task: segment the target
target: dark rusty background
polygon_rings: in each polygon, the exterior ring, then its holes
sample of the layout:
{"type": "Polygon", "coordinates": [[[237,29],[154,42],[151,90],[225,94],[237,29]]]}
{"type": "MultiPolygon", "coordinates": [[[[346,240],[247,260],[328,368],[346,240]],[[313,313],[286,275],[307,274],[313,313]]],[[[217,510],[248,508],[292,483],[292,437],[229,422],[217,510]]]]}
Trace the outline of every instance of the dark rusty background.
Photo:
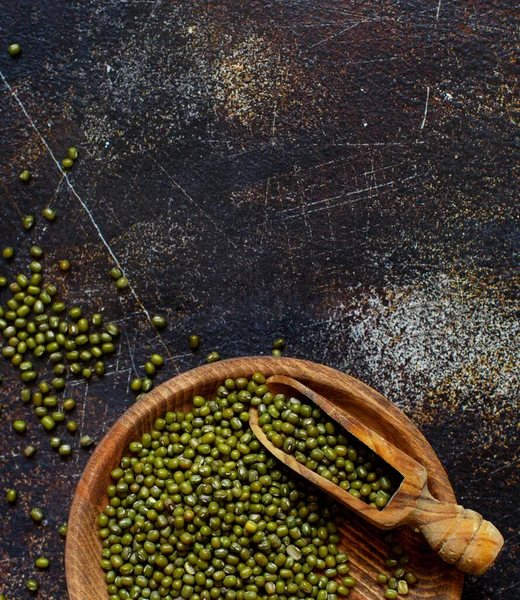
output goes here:
{"type": "MultiPolygon", "coordinates": [[[[156,382],[202,363],[207,352],[217,348],[224,357],[269,353],[273,338],[281,334],[288,340],[287,355],[315,360],[355,375],[389,397],[419,425],[444,463],[461,504],[480,511],[503,531],[507,545],[496,566],[480,579],[466,578],[464,600],[513,600],[520,597],[519,562],[519,231],[518,225],[519,13],[513,2],[298,1],[94,1],[23,0],[3,3],[0,20],[0,242],[17,248],[15,263],[0,265],[0,274],[12,276],[29,263],[27,249],[36,241],[46,249],[46,263],[65,301],[100,310],[123,327],[120,350],[104,380],[69,381],[66,393],[77,398],[80,431],[98,438],[134,400],[127,384],[154,349],[169,357],[156,382]],[[40,221],[32,233],[22,230],[19,218],[51,203],[60,216],[54,225],[40,221]],[[115,258],[124,266],[135,292],[118,293],[107,274],[115,258]],[[57,164],[71,143],[80,148],[80,159],[65,179],[57,164]],[[160,337],[150,325],[146,313],[166,314],[170,325],[160,337]],[[198,331],[204,341],[199,354],[188,351],[187,335],[198,331]],[[67,276],[58,273],[55,262],[68,257],[74,266],[67,276]],[[24,53],[14,60],[4,50],[16,40],[24,53]],[[17,180],[24,166],[35,175],[27,187],[17,180]]],[[[65,520],[75,486],[90,452],[78,449],[69,461],[59,460],[19,395],[20,384],[9,364],[1,360],[3,417],[0,423],[0,588],[10,600],[28,597],[23,581],[34,574],[33,559],[42,552],[53,560],[49,572],[37,574],[43,599],[66,598],[63,547],[56,528],[65,520]],[[46,509],[46,522],[38,528],[30,521],[27,510],[36,504],[46,509]],[[12,419],[25,417],[31,427],[23,440],[11,431],[12,419]],[[16,508],[5,505],[5,489],[15,485],[21,496],[16,508]],[[39,444],[38,455],[29,462],[21,452],[29,439],[39,444]]]]}

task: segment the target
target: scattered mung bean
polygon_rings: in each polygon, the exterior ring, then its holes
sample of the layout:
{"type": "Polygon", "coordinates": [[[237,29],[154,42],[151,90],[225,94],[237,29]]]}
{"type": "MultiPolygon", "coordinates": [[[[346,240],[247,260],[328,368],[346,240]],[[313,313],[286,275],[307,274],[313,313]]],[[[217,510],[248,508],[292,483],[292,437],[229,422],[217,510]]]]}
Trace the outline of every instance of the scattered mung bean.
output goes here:
{"type": "Polygon", "coordinates": [[[18,494],[16,489],[11,488],[7,491],[6,495],[6,499],[9,504],[15,504],[17,500],[18,494]]]}
{"type": "Polygon", "coordinates": [[[22,49],[20,45],[21,44],[15,43],[11,44],[8,48],[8,53],[9,53],[11,57],[15,57],[19,55],[21,53],[22,49]]]}
{"type": "Polygon", "coordinates": [[[42,509],[36,507],[32,509],[31,510],[29,514],[31,518],[32,518],[34,522],[39,523],[44,519],[44,513],[42,509]]]}

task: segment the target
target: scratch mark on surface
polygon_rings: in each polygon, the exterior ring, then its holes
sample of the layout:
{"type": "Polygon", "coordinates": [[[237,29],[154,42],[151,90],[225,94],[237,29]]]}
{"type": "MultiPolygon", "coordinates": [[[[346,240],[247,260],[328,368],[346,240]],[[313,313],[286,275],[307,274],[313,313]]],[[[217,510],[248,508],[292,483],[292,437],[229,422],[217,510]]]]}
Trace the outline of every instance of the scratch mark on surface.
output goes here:
{"type": "MultiPolygon", "coordinates": [[[[295,252],[291,242],[291,237],[289,227],[286,219],[284,219],[285,231],[285,236],[287,241],[288,247],[288,253],[289,261],[291,266],[292,274],[296,274],[296,270],[294,262],[294,256],[295,252]]],[[[284,212],[289,209],[283,209],[283,196],[281,192],[280,186],[280,182],[278,180],[277,185],[277,193],[282,209],[280,212],[284,212]]]]}
{"type": "Polygon", "coordinates": [[[80,435],[83,435],[84,433],[83,429],[85,418],[86,409],[88,392],[88,381],[87,381],[83,384],[85,385],[84,392],[82,407],[81,412],[81,418],[79,427],[80,431],[80,435]]]}
{"type": "MultiPolygon", "coordinates": [[[[121,265],[116,255],[108,242],[105,238],[91,211],[75,189],[67,174],[63,169],[46,140],[41,133],[22,102],[1,71],[0,72],[0,77],[12,96],[16,101],[32,127],[46,148],[60,173],[65,180],[69,188],[87,214],[103,244],[116,264],[123,272],[125,271],[121,265]]],[[[140,307],[152,326],[152,317],[138,296],[134,288],[130,283],[129,288],[135,300],[140,307]]],[[[171,354],[162,337],[157,331],[156,334],[171,359],[171,354]]]]}
{"type": "Polygon", "coordinates": [[[135,363],[134,356],[131,345],[130,344],[129,337],[127,332],[125,328],[125,335],[129,352],[133,369],[137,378],[139,376],[135,363]]]}
{"type": "Polygon", "coordinates": [[[154,5],[150,14],[148,18],[147,23],[148,25],[148,22],[154,15],[156,8],[161,4],[162,0],[157,0],[154,5]]]}
{"type": "Polygon", "coordinates": [[[370,21],[366,20],[368,21],[363,21],[357,22],[352,25],[348,27],[344,28],[338,32],[329,36],[310,46],[310,48],[313,48],[319,46],[324,43],[339,36],[344,33],[355,28],[360,25],[370,21]]]}
{"type": "Polygon", "coordinates": [[[108,405],[106,402],[105,407],[104,416],[103,420],[102,435],[104,436],[105,432],[106,434],[107,424],[108,405]]]}
{"type": "MultiPolygon", "coordinates": [[[[352,191],[345,194],[341,194],[336,196],[327,198],[310,203],[305,206],[305,211],[309,214],[317,211],[331,208],[330,201],[342,198],[346,198],[350,196],[362,194],[368,192],[373,192],[385,187],[391,187],[397,183],[402,183],[408,180],[413,179],[418,175],[415,172],[414,175],[398,180],[385,181],[384,183],[369,186],[352,191]],[[327,205],[323,208],[316,208],[310,212],[307,208],[319,206],[324,204],[327,205]]],[[[279,214],[298,211],[296,214],[287,215],[287,219],[301,216],[301,207],[293,207],[279,211],[279,214]]],[[[343,206],[347,202],[340,202],[342,203],[332,204],[332,207],[343,206]]],[[[360,201],[363,197],[351,200],[351,204],[360,201]]]]}
{"type": "MultiPolygon", "coordinates": [[[[361,143],[343,142],[339,142],[334,145],[337,147],[392,147],[394,146],[399,147],[403,147],[408,146],[408,144],[399,142],[373,142],[367,143],[369,142],[361,143]]],[[[424,144],[425,141],[419,140],[413,143],[416,144],[424,144]]]]}
{"type": "Polygon", "coordinates": [[[495,475],[501,471],[512,467],[520,462],[520,458],[517,459],[512,461],[505,464],[491,472],[487,477],[490,477],[495,475]]]}
{"type": "Polygon", "coordinates": [[[421,125],[421,131],[424,127],[426,122],[428,110],[429,97],[430,93],[430,86],[427,87],[427,92],[425,105],[423,119],[421,125]]]}
{"type": "Polygon", "coordinates": [[[55,199],[60,189],[64,179],[64,175],[63,174],[59,181],[52,196],[47,205],[47,207],[50,207],[55,199]]]}
{"type": "Polygon", "coordinates": [[[235,248],[237,248],[237,246],[229,237],[218,225],[211,217],[186,191],[164,168],[161,164],[156,161],[155,158],[152,158],[153,162],[161,169],[170,180],[193,205],[210,221],[217,231],[224,235],[231,245],[235,248]]]}
{"type": "Polygon", "coordinates": [[[438,20],[439,18],[441,6],[442,0],[439,0],[438,3],[436,14],[436,19],[438,20]]]}
{"type": "Polygon", "coordinates": [[[275,141],[276,128],[277,110],[277,103],[276,101],[274,106],[273,113],[273,118],[271,128],[271,144],[274,146],[276,142],[275,141]]]}

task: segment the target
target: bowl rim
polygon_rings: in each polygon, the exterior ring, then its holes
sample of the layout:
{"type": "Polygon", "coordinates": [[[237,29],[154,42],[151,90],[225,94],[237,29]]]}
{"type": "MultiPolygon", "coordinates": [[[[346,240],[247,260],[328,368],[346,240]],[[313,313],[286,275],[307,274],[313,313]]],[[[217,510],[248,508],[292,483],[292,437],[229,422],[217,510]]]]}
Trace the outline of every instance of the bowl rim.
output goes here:
{"type": "MultiPolygon", "coordinates": [[[[182,373],[162,383],[133,405],[120,416],[106,433],[92,454],[84,469],[75,491],[69,515],[65,552],[65,564],[67,588],[70,600],[93,600],[83,594],[80,579],[88,580],[88,560],[97,545],[93,543],[86,531],[86,519],[101,511],[101,507],[105,505],[106,492],[93,485],[113,468],[111,464],[118,463],[128,444],[127,438],[133,426],[145,417],[152,415],[156,418],[167,411],[168,403],[180,394],[185,400],[190,395],[189,390],[210,380],[216,382],[260,372],[267,376],[275,374],[285,374],[307,382],[312,388],[312,380],[328,383],[333,381],[340,391],[355,390],[366,404],[367,410],[377,411],[381,418],[381,435],[385,434],[385,418],[394,417],[392,433],[406,436],[409,441],[413,435],[412,454],[416,445],[418,454],[413,457],[426,467],[430,492],[439,500],[456,504],[455,495],[445,470],[432,447],[414,423],[395,405],[372,388],[355,378],[325,365],[302,359],[264,356],[250,356],[223,360],[200,366],[182,373]]],[[[450,600],[459,600],[462,594],[463,574],[447,565],[450,573],[450,600]]]]}

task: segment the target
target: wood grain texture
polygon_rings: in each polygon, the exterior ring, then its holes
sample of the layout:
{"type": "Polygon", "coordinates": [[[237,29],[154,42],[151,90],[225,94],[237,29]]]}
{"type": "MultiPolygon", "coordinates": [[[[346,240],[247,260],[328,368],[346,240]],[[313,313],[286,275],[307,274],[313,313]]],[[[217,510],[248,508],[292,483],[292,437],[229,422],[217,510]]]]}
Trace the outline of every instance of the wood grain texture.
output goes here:
{"type": "MultiPolygon", "coordinates": [[[[99,565],[101,542],[97,533],[96,518],[107,503],[106,489],[110,481],[110,472],[119,462],[129,443],[151,428],[156,418],[169,410],[189,410],[193,395],[207,396],[213,393],[221,382],[228,377],[249,376],[259,371],[266,375],[281,374],[296,378],[325,396],[339,402],[348,402],[350,410],[381,435],[390,435],[399,448],[423,465],[428,475],[428,484],[435,498],[445,503],[454,503],[455,499],[447,475],[431,447],[415,426],[390,402],[361,382],[327,367],[310,362],[293,359],[252,357],[228,360],[200,367],[167,381],[129,409],[109,431],[92,456],[78,485],[70,513],[66,550],[66,574],[70,600],[107,600],[103,573],[99,565]]],[[[382,533],[352,513],[341,527],[341,548],[349,553],[352,573],[359,582],[350,597],[354,600],[380,600],[382,594],[374,579],[381,569],[388,552],[382,533]]],[[[460,600],[462,588],[462,574],[439,559],[420,537],[409,531],[401,531],[397,536],[412,557],[410,567],[419,576],[419,584],[412,589],[409,599],[460,600]]]]}
{"type": "Polygon", "coordinates": [[[432,497],[425,487],[417,501],[416,509],[407,517],[406,522],[410,525],[419,528],[432,548],[436,550],[445,561],[456,566],[461,571],[475,575],[481,575],[494,563],[504,544],[504,539],[496,527],[475,511],[457,505],[439,502],[432,497]]]}
{"type": "Polygon", "coordinates": [[[404,478],[384,510],[380,510],[353,496],[335,484],[299,463],[294,457],[273,446],[258,424],[258,411],[252,408],[250,425],[255,434],[265,447],[282,462],[372,524],[381,529],[391,529],[400,524],[420,529],[431,547],[438,552],[442,559],[466,573],[481,575],[492,565],[503,547],[504,540],[497,528],[478,513],[454,504],[439,502],[432,497],[427,486],[427,473],[425,468],[362,422],[352,418],[344,402],[336,404],[290,377],[276,375],[269,378],[267,383],[272,391],[306,397],[400,473],[404,478]]]}

